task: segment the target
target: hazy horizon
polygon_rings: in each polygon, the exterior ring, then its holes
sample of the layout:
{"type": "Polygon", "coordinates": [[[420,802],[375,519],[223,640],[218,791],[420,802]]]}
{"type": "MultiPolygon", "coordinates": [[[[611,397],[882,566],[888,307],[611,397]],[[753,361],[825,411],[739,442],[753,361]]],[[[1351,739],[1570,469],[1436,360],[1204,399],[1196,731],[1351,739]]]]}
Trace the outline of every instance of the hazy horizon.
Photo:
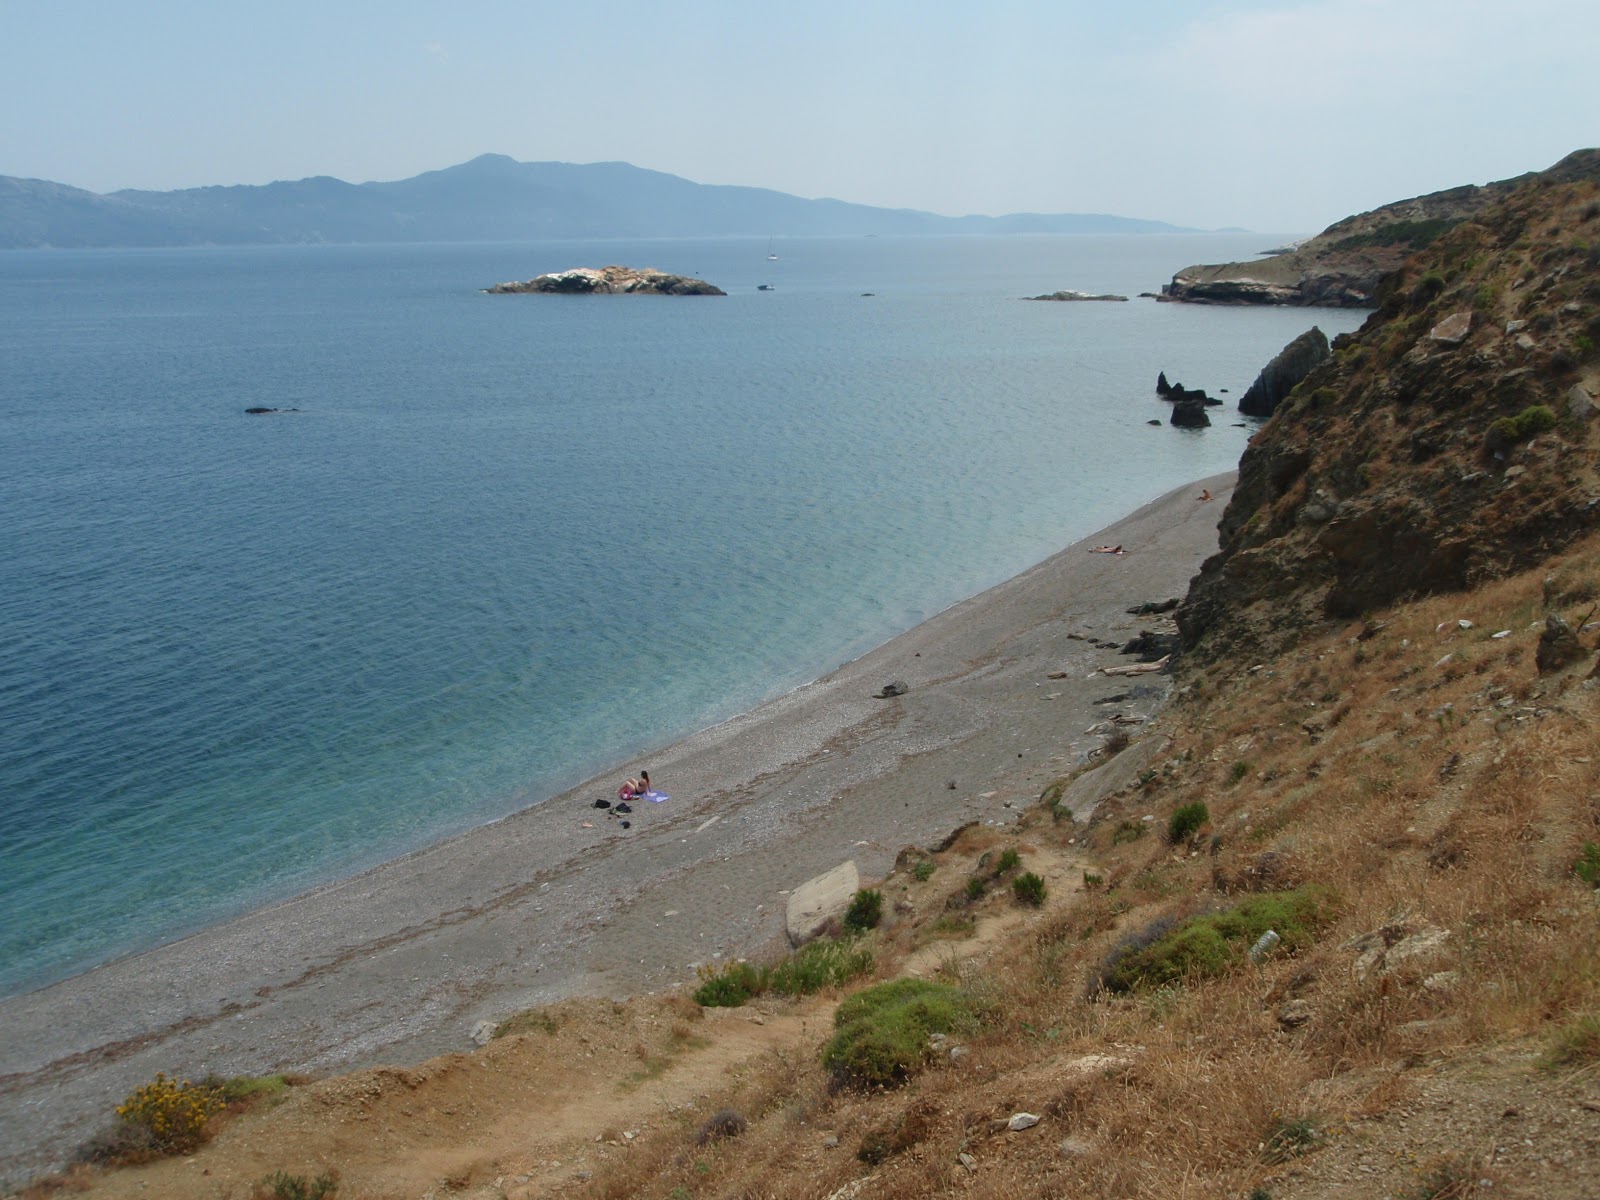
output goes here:
{"type": "Polygon", "coordinates": [[[625,162],[692,180],[942,214],[1105,213],[1201,228],[1312,233],[1340,217],[1407,196],[1539,170],[1599,139],[1593,121],[1591,58],[1600,41],[1600,9],[1578,0],[1529,0],[1514,10],[1476,0],[1150,0],[1118,7],[1005,1],[983,8],[890,0],[867,6],[824,0],[794,12],[699,0],[668,8],[627,0],[576,7],[487,3],[447,13],[413,0],[328,6],[290,0],[269,10],[235,11],[186,0],[157,0],[137,8],[89,0],[55,5],[8,3],[0,123],[0,174],[50,180],[96,192],[265,183],[327,175],[354,183],[403,179],[496,152],[524,162],[625,162]]]}

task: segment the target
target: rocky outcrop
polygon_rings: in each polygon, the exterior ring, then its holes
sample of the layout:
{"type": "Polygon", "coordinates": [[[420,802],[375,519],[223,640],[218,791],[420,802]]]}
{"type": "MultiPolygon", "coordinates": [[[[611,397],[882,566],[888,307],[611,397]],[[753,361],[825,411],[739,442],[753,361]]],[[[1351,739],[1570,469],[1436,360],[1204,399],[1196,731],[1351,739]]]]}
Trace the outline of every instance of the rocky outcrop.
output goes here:
{"type": "Polygon", "coordinates": [[[1342,220],[1299,245],[1256,261],[1184,267],[1162,289],[1160,300],[1218,304],[1248,304],[1375,307],[1380,281],[1412,254],[1424,248],[1454,226],[1508,199],[1520,187],[1532,181],[1561,184],[1592,177],[1600,151],[1583,149],[1545,171],[1479,186],[1468,185],[1392,203],[1342,220]]]}
{"type": "Polygon", "coordinates": [[[846,861],[833,869],[806,882],[793,890],[786,905],[786,930],[791,944],[797,947],[817,937],[833,922],[841,918],[849,906],[860,886],[858,869],[854,861],[846,861]]]}
{"type": "Polygon", "coordinates": [[[1078,291],[1068,290],[1061,290],[1053,293],[1024,298],[1029,300],[1042,301],[1076,302],[1083,301],[1123,302],[1129,300],[1127,296],[1111,294],[1090,294],[1078,291]]]}
{"type": "Polygon", "coordinates": [[[1163,371],[1158,374],[1156,389],[1157,395],[1170,402],[1196,401],[1206,406],[1221,406],[1223,402],[1208,395],[1204,389],[1191,389],[1180,383],[1169,383],[1163,371]]]}
{"type": "Polygon", "coordinates": [[[1186,654],[1201,659],[1272,653],[1321,621],[1348,621],[1411,596],[1464,589],[1537,564],[1600,524],[1600,418],[1570,400],[1575,387],[1592,396],[1600,379],[1600,152],[1587,153],[1591,177],[1570,182],[1531,180],[1506,201],[1456,225],[1384,282],[1378,311],[1357,334],[1341,336],[1250,442],[1241,460],[1238,482],[1219,526],[1219,550],[1197,575],[1177,616],[1186,654]]]}
{"type": "Polygon", "coordinates": [[[724,291],[704,281],[651,269],[637,269],[613,265],[600,268],[577,268],[539,276],[526,281],[500,283],[482,290],[489,294],[614,294],[700,296],[724,296],[724,291]]]}
{"type": "Polygon", "coordinates": [[[1189,395],[1176,401],[1168,422],[1175,427],[1198,428],[1209,427],[1211,423],[1206,410],[1206,402],[1203,396],[1189,395]]]}
{"type": "Polygon", "coordinates": [[[1306,376],[1312,369],[1330,356],[1329,341],[1320,329],[1314,326],[1291,342],[1270,361],[1239,401],[1239,409],[1248,416],[1270,417],[1279,404],[1306,376]]]}

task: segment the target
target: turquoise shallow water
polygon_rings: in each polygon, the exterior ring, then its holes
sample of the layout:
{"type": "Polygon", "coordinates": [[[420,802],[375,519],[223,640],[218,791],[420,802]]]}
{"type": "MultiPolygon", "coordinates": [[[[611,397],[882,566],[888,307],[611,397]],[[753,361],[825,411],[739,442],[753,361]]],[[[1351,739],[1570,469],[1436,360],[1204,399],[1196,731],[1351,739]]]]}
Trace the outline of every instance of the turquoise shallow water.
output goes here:
{"type": "Polygon", "coordinates": [[[1017,297],[1061,288],[1138,293],[1190,262],[1245,256],[1270,238],[851,239],[779,242],[779,262],[753,241],[8,253],[0,266],[0,993],[22,990],[339,876],[530,804],[603,769],[795,687],[1186,480],[1233,467],[1248,435],[1228,409],[1200,433],[1146,426],[1168,410],[1152,393],[1156,373],[1237,396],[1271,354],[1314,321],[1331,334],[1357,326],[1361,314],[1129,304],[1028,304],[1017,297]],[[541,271],[617,261],[697,274],[727,288],[727,299],[483,297],[480,286],[541,271]],[[245,417],[252,405],[304,411],[245,417]]]}

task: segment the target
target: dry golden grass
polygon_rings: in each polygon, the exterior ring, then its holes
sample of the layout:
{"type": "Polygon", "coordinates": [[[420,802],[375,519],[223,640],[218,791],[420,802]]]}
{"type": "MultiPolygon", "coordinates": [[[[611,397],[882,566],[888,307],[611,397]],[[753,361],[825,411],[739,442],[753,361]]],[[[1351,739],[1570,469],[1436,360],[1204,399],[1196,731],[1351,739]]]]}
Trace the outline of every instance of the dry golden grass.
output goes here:
{"type": "MultiPolygon", "coordinates": [[[[930,881],[886,883],[908,911],[885,940],[903,954],[927,940],[980,854],[1004,845],[1060,851],[1071,836],[1103,886],[1059,896],[975,965],[954,942],[945,969],[975,988],[990,1016],[958,1062],[942,1061],[895,1092],[834,1092],[806,1049],[771,1059],[709,1103],[738,1110],[750,1123],[743,1136],[697,1146],[692,1118],[591,1182],[586,1195],[824,1197],[861,1180],[861,1197],[1240,1196],[1259,1186],[1317,1196],[1318,1163],[1336,1164],[1349,1127],[1419,1103],[1429,1072],[1498,1047],[1546,1037],[1600,1010],[1600,907],[1571,869],[1585,842],[1600,840],[1600,755],[1595,752],[1596,687],[1587,664],[1541,679],[1532,656],[1547,601],[1577,621],[1600,592],[1600,542],[1590,541],[1549,567],[1460,596],[1428,599],[1317,638],[1254,671],[1212,665],[1167,717],[1172,756],[1144,786],[1109,801],[1089,830],[1054,821],[1042,806],[1016,833],[969,829],[942,855],[930,881]],[[1335,916],[1309,951],[1151,993],[1090,997],[1089,980],[1120,939],[1158,918],[1175,918],[1306,882],[1332,890],[1335,916]],[[1161,836],[1172,810],[1197,800],[1210,808],[1209,833],[1180,848],[1161,836]],[[1041,1115],[1042,1125],[1020,1134],[1002,1129],[1019,1110],[1041,1115]],[[1141,838],[1117,837],[1127,821],[1153,827],[1141,838]],[[1406,956],[1417,934],[1435,940],[1425,952],[1406,956]]],[[[1419,1145],[1406,1161],[1418,1180],[1427,1162],[1459,1164],[1472,1147],[1419,1145]]]]}

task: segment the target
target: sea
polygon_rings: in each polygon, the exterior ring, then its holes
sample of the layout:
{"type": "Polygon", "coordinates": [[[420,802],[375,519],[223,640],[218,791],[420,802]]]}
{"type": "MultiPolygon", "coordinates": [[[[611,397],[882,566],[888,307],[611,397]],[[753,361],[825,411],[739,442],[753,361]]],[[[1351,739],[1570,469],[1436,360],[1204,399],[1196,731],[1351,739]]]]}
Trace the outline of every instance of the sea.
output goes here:
{"type": "Polygon", "coordinates": [[[530,807],[598,773],[647,767],[649,751],[796,688],[1186,481],[1233,468],[1253,428],[1231,406],[1272,354],[1314,323],[1331,336],[1358,327],[1364,313],[1120,303],[1027,303],[1021,298],[1065,288],[1137,296],[1191,262],[1236,260],[1278,243],[1260,234],[789,239],[761,239],[0,252],[0,996],[33,989],[530,807]],[[486,296],[480,288],[553,270],[611,263],[656,267],[713,281],[726,298],[486,296]],[[1203,431],[1173,429],[1153,386],[1159,373],[1230,401],[1203,431]]]}

